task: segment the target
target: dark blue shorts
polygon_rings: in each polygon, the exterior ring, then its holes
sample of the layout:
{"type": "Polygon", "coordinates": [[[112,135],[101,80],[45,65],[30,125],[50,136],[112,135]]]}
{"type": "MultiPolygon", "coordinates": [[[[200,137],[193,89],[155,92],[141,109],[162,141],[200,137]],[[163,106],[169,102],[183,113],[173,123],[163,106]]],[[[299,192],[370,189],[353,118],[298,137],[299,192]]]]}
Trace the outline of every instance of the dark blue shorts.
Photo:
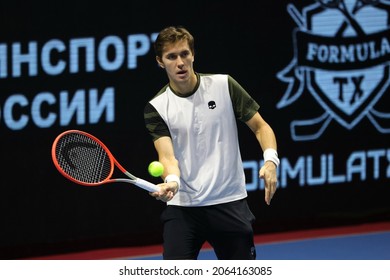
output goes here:
{"type": "Polygon", "coordinates": [[[249,208],[246,199],[236,201],[217,205],[197,207],[168,206],[160,216],[164,226],[163,235],[163,258],[168,260],[177,259],[197,259],[198,255],[203,244],[207,241],[213,248],[218,259],[231,260],[247,260],[256,259],[256,253],[253,238],[253,230],[252,225],[255,219],[249,208]]]}

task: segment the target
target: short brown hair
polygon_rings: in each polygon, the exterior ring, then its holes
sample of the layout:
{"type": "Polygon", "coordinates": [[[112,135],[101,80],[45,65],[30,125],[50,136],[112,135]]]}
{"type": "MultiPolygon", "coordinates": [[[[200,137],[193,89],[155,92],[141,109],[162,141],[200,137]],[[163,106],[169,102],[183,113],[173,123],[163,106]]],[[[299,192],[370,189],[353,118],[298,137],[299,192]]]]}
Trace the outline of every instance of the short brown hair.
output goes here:
{"type": "Polygon", "coordinates": [[[185,28],[181,26],[170,26],[165,28],[159,33],[159,34],[154,44],[154,48],[156,56],[161,58],[165,46],[182,40],[187,40],[189,46],[192,53],[194,54],[194,38],[190,32],[185,28]]]}

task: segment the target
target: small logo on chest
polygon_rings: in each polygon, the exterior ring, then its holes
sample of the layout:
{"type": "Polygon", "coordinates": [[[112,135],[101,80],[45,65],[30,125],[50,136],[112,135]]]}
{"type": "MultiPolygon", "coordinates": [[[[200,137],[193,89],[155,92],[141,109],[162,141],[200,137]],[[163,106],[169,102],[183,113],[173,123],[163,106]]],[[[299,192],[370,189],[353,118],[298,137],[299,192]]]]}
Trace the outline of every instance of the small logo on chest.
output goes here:
{"type": "Polygon", "coordinates": [[[208,108],[211,109],[215,109],[216,108],[216,104],[215,101],[209,101],[208,104],[208,108]]]}

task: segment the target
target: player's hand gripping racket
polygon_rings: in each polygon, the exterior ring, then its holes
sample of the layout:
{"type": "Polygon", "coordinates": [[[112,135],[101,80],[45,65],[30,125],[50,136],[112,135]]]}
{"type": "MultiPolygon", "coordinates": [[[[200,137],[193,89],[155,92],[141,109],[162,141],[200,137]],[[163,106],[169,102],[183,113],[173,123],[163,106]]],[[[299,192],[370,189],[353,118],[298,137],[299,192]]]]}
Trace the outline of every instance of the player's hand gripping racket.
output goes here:
{"type": "Polygon", "coordinates": [[[122,167],[114,157],[107,147],[101,141],[91,134],[77,130],[68,130],[57,136],[53,143],[51,152],[54,164],[61,174],[70,180],[81,185],[88,186],[98,186],[106,183],[121,182],[130,183],[150,192],[154,192],[159,191],[159,187],[152,183],[139,178],[133,175],[122,167]],[[112,177],[116,165],[128,178],[112,178],[112,177]]]}

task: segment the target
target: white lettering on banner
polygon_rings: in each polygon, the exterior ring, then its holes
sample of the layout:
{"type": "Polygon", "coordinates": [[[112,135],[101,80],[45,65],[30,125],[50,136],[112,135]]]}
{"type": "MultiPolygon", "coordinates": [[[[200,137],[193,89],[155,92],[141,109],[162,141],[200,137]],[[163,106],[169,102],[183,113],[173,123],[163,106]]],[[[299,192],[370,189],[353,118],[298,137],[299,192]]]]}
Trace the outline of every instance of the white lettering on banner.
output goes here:
{"type": "Polygon", "coordinates": [[[41,64],[43,69],[47,74],[52,75],[56,75],[60,74],[64,71],[66,66],[66,62],[62,60],[58,60],[57,64],[52,64],[51,59],[54,50],[58,53],[64,52],[66,48],[65,44],[62,41],[58,40],[50,40],[43,46],[41,54],[41,64]]]}
{"type": "MultiPolygon", "coordinates": [[[[42,44],[36,41],[24,42],[0,43],[0,79],[27,77],[39,77],[43,74],[54,76],[72,73],[77,74],[81,72],[91,73],[98,70],[109,71],[115,71],[123,67],[130,69],[137,69],[139,57],[145,55],[152,50],[152,43],[156,40],[158,33],[140,34],[129,35],[124,39],[114,35],[110,35],[98,40],[94,37],[78,38],[70,38],[68,42],[57,39],[51,39],[42,44]]],[[[12,130],[21,130],[31,123],[40,128],[48,128],[57,123],[62,126],[68,126],[73,119],[78,124],[95,124],[100,121],[108,123],[115,121],[115,88],[106,88],[100,97],[97,90],[91,86],[91,90],[79,89],[71,96],[67,90],[61,91],[58,96],[54,95],[50,89],[41,92],[33,96],[21,94],[1,92],[3,96],[7,94],[1,106],[2,115],[0,120],[8,128],[12,130]],[[52,108],[57,104],[57,110],[52,108]],[[47,112],[49,107],[51,111],[47,112]]]]}
{"type": "MultiPolygon", "coordinates": [[[[376,150],[359,151],[355,151],[351,153],[345,162],[345,169],[340,173],[335,172],[334,164],[337,160],[334,154],[323,154],[319,156],[319,161],[314,161],[312,155],[298,157],[295,163],[291,163],[288,158],[281,158],[280,163],[280,167],[278,171],[279,187],[284,188],[297,182],[299,186],[303,187],[334,184],[351,182],[358,179],[362,182],[369,180],[390,179],[390,149],[374,149],[376,150]],[[316,172],[319,175],[315,176],[316,172]]],[[[243,165],[247,175],[247,180],[246,189],[249,191],[254,191],[258,189],[264,190],[264,181],[258,177],[259,168],[263,165],[263,161],[244,161],[243,165]]]]}
{"type": "Polygon", "coordinates": [[[13,113],[18,107],[21,108],[25,107],[28,105],[28,101],[26,97],[25,96],[20,94],[16,94],[9,97],[8,98],[5,102],[3,110],[4,120],[6,126],[14,130],[19,130],[23,128],[27,125],[28,121],[28,117],[25,115],[21,115],[18,119],[14,118],[13,113]]]}
{"type": "Polygon", "coordinates": [[[4,78],[7,77],[8,72],[7,65],[7,45],[3,44],[0,44],[0,78],[4,78]]]}
{"type": "Polygon", "coordinates": [[[68,69],[69,73],[92,72],[96,71],[98,63],[102,70],[107,71],[114,71],[119,69],[125,65],[129,69],[136,69],[138,66],[138,58],[145,55],[152,50],[152,44],[159,33],[153,33],[149,35],[145,34],[140,34],[128,35],[125,41],[118,36],[110,35],[103,38],[97,42],[95,37],[79,38],[71,38],[68,43],[62,41],[58,39],[51,39],[46,42],[40,47],[37,41],[25,42],[16,42],[8,44],[0,43],[0,79],[11,77],[16,78],[24,76],[33,77],[39,76],[39,71],[43,71],[45,74],[53,76],[62,74],[68,69]],[[10,48],[12,54],[7,54],[10,48]],[[127,57],[127,64],[124,62],[127,57]],[[62,54],[61,59],[58,54],[62,54]],[[26,71],[21,71],[26,68],[26,71]]]}
{"type": "Polygon", "coordinates": [[[137,57],[143,55],[144,55],[150,50],[151,46],[150,40],[147,36],[143,34],[138,34],[140,35],[133,35],[128,37],[128,67],[129,69],[133,69],[137,68],[137,57]]]}
{"type": "Polygon", "coordinates": [[[340,46],[334,45],[319,44],[313,43],[308,43],[307,59],[311,61],[315,61],[333,63],[340,63],[361,61],[372,60],[384,57],[390,53],[390,45],[388,40],[385,37],[381,39],[380,45],[373,41],[360,43],[361,44],[341,45],[340,46]]]}
{"type": "Polygon", "coordinates": [[[113,71],[119,69],[123,64],[125,57],[125,49],[123,41],[118,37],[116,36],[109,36],[105,38],[104,38],[100,44],[98,50],[98,59],[99,63],[104,70],[109,71],[113,71]],[[113,47],[115,50],[115,55],[114,59],[109,60],[108,55],[108,51],[109,47],[113,47]]]}
{"type": "Polygon", "coordinates": [[[22,48],[21,43],[14,43],[12,46],[12,73],[13,77],[20,77],[21,75],[21,71],[22,63],[27,63],[28,65],[28,75],[31,76],[37,76],[38,70],[37,55],[37,42],[30,42],[28,45],[28,51],[26,54],[22,53],[22,48]]]}
{"type": "Polygon", "coordinates": [[[73,73],[78,73],[81,62],[80,61],[80,57],[79,52],[83,52],[85,55],[85,71],[88,72],[93,72],[95,69],[95,62],[94,58],[95,48],[95,42],[94,38],[82,38],[80,39],[72,39],[70,42],[70,72],[73,73]],[[85,51],[81,51],[82,48],[85,51]]]}
{"type": "Polygon", "coordinates": [[[3,121],[6,127],[12,130],[21,130],[31,123],[40,128],[49,128],[57,123],[61,126],[67,126],[74,118],[78,125],[89,124],[94,124],[104,117],[104,122],[109,123],[114,122],[115,118],[115,91],[113,87],[104,88],[104,90],[100,96],[97,89],[79,89],[74,93],[72,98],[70,98],[71,94],[65,90],[61,91],[59,95],[59,101],[57,96],[49,92],[43,92],[36,94],[31,101],[24,95],[20,94],[14,94],[9,96],[5,101],[3,107],[3,121]],[[59,108],[48,111],[44,108],[49,106],[51,107],[57,103],[59,108]]]}

